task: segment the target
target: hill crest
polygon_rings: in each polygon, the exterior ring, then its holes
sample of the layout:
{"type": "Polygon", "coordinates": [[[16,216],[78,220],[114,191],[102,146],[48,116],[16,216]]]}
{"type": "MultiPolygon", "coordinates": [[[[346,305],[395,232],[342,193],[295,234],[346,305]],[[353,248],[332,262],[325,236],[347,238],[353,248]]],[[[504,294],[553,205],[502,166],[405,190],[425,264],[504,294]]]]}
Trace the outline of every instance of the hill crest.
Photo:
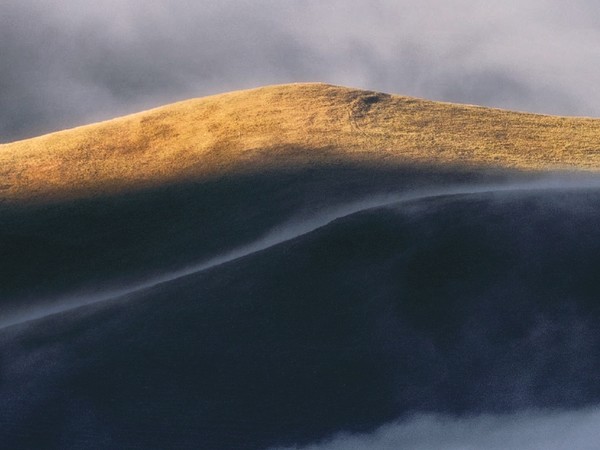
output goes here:
{"type": "Polygon", "coordinates": [[[261,171],[277,168],[318,165],[363,164],[379,166],[412,165],[476,167],[528,170],[600,170],[600,119],[558,117],[439,102],[317,83],[298,83],[238,91],[185,101],[114,119],[21,141],[0,145],[0,199],[67,198],[119,192],[184,180],[199,180],[252,171],[261,171]]]}

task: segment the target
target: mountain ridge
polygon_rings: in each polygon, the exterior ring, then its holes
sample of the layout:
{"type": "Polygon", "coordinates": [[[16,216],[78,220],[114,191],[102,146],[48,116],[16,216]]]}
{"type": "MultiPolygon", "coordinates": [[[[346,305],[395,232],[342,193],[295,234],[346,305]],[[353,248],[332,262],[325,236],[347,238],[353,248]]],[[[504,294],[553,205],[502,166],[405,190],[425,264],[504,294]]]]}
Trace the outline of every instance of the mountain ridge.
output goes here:
{"type": "Polygon", "coordinates": [[[559,170],[600,170],[600,119],[550,116],[439,102],[318,83],[296,83],[231,92],[179,102],[111,120],[57,132],[26,140],[0,145],[0,199],[10,200],[87,197],[150,187],[183,180],[202,180],[237,174],[289,167],[333,166],[349,163],[388,167],[418,165],[441,167],[493,168],[540,171],[559,170]]]}

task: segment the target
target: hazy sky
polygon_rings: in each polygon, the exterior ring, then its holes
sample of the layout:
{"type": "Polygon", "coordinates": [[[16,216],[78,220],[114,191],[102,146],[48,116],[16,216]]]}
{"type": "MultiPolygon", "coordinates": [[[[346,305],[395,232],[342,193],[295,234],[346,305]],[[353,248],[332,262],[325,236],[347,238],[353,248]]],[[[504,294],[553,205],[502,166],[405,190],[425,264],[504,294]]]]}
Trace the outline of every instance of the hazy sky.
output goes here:
{"type": "Polygon", "coordinates": [[[260,85],[298,81],[320,81],[429,98],[559,114],[600,116],[600,9],[593,0],[506,0],[498,3],[485,0],[165,0],[1,0],[0,5],[0,142],[107,118],[182,99],[260,85]]]}

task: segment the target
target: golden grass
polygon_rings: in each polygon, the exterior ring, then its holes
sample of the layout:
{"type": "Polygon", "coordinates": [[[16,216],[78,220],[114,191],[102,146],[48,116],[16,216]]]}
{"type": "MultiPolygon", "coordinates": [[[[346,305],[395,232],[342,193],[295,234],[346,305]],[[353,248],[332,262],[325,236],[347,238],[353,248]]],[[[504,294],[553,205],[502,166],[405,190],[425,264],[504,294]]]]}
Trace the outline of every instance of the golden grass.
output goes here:
{"type": "Polygon", "coordinates": [[[184,179],[200,179],[245,171],[293,165],[330,164],[361,162],[378,165],[404,164],[455,165],[466,167],[493,167],[535,170],[573,169],[578,170],[600,170],[600,119],[556,117],[512,112],[472,106],[442,103],[315,83],[274,86],[195,99],[112,120],[0,146],[0,198],[9,199],[68,197],[114,192],[184,179]]]}

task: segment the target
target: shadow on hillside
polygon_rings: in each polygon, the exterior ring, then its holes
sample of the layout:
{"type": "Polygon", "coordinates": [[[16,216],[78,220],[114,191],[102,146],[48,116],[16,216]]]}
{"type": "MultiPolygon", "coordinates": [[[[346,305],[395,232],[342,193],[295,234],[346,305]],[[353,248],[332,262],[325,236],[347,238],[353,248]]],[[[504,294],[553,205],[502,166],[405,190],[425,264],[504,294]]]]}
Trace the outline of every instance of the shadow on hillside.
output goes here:
{"type": "Polygon", "coordinates": [[[387,169],[359,165],[275,171],[229,177],[203,182],[178,184],[116,196],[37,205],[0,204],[0,303],[5,311],[67,295],[100,292],[146,279],[202,261],[256,239],[283,222],[313,215],[332,206],[378,194],[405,192],[422,188],[471,183],[498,182],[526,178],[527,175],[496,171],[470,173],[464,170],[440,170],[410,167],[387,169]]]}
{"type": "Polygon", "coordinates": [[[386,422],[417,412],[455,414],[520,411],[535,408],[574,408],[600,402],[600,342],[598,293],[600,289],[600,189],[481,193],[432,197],[364,211],[340,219],[314,231],[247,257],[121,298],[6,329],[0,333],[0,419],[5,444],[11,448],[161,448],[262,449],[274,445],[306,444],[339,432],[369,431],[386,422]]]}

